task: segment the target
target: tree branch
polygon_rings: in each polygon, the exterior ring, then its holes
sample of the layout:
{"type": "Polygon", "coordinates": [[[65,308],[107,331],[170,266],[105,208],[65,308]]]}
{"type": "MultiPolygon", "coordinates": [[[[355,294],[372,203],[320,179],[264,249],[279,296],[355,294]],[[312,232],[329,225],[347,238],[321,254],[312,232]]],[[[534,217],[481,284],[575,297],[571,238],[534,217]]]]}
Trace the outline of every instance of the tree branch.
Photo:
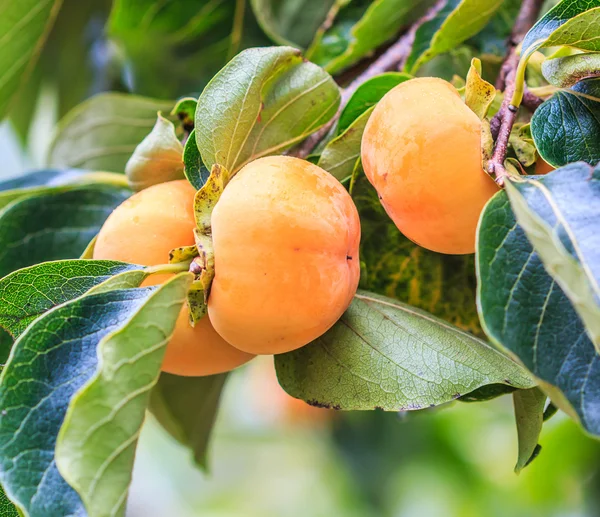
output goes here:
{"type": "MultiPolygon", "coordinates": [[[[539,15],[544,0],[523,0],[523,2],[508,43],[508,52],[500,72],[496,86],[500,90],[504,89],[504,99],[501,109],[491,122],[492,134],[496,136],[496,142],[492,157],[489,161],[487,167],[488,172],[495,175],[495,181],[502,186],[508,173],[504,166],[508,145],[509,138],[518,113],[518,107],[511,105],[511,100],[516,89],[516,71],[519,64],[519,56],[516,51],[518,46],[522,41],[529,30],[535,23],[539,15]]],[[[532,98],[530,93],[527,103],[533,107],[538,101],[532,98]]]]}
{"type": "Polygon", "coordinates": [[[337,113],[327,124],[311,135],[301,144],[297,148],[290,151],[290,155],[302,158],[306,158],[327,135],[339,118],[343,109],[358,87],[370,79],[384,72],[403,68],[406,60],[410,54],[418,28],[423,24],[435,17],[445,4],[447,0],[438,0],[428,11],[425,15],[412,25],[409,30],[394,43],[362,73],[358,76],[342,91],[340,107],[337,113]]]}

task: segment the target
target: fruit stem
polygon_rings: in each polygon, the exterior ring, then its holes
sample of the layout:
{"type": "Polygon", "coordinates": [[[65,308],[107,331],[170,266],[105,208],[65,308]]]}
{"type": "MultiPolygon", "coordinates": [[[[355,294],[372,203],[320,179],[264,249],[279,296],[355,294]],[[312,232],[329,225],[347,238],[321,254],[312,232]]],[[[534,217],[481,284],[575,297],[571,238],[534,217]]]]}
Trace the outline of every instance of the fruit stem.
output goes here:
{"type": "MultiPolygon", "coordinates": [[[[524,0],[516,20],[509,42],[508,51],[496,84],[497,89],[504,89],[504,98],[501,109],[491,122],[492,133],[497,137],[492,156],[487,165],[487,172],[494,177],[497,184],[503,187],[505,179],[509,174],[504,165],[507,153],[510,135],[526,91],[525,80],[525,74],[528,58],[519,59],[517,50],[529,30],[535,24],[545,0],[524,0]]],[[[531,98],[529,93],[528,102],[533,111],[540,103],[531,98]]]]}
{"type": "Polygon", "coordinates": [[[147,271],[149,275],[158,274],[167,274],[174,273],[172,274],[188,271],[193,260],[186,261],[172,264],[164,264],[153,266],[148,267],[147,271]]]}

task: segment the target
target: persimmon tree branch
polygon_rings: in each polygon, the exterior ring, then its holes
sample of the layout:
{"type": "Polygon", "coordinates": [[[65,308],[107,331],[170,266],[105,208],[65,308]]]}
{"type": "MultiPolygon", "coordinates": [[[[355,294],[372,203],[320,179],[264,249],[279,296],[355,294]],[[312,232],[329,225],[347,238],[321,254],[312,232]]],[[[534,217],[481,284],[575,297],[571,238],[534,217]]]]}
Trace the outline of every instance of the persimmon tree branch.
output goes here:
{"type": "MultiPolygon", "coordinates": [[[[504,98],[501,109],[491,122],[492,133],[496,140],[492,156],[487,165],[487,171],[495,176],[495,181],[502,186],[508,173],[504,166],[510,134],[517,117],[519,107],[510,104],[517,87],[516,74],[520,59],[517,50],[518,46],[522,42],[530,28],[534,25],[538,17],[544,0],[523,0],[523,2],[508,43],[508,50],[496,84],[497,89],[504,90],[504,98]]],[[[540,104],[529,91],[525,102],[533,109],[540,104]]]]}
{"type": "Polygon", "coordinates": [[[402,68],[411,51],[417,31],[422,24],[432,19],[442,8],[445,4],[446,0],[438,0],[427,12],[424,16],[416,22],[393,44],[359,75],[342,91],[340,107],[335,116],[324,126],[310,136],[296,148],[290,151],[290,155],[302,158],[306,158],[327,135],[339,118],[343,109],[360,85],[381,73],[402,68]]]}

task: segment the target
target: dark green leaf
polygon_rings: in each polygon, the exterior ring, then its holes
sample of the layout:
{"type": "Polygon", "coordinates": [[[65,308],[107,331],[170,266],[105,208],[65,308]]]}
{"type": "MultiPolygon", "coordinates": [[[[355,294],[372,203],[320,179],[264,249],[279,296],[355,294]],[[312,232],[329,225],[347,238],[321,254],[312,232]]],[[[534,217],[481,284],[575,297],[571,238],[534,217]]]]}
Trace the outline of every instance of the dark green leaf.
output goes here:
{"type": "Polygon", "coordinates": [[[0,280],[0,325],[16,338],[26,329],[28,325],[41,315],[56,306],[79,297],[94,287],[108,281],[116,275],[131,273],[136,279],[136,286],[148,275],[142,267],[113,261],[104,261],[80,260],[76,259],[42,263],[13,272],[0,280]]]}
{"type": "Polygon", "coordinates": [[[124,325],[151,297],[157,288],[144,288],[115,291],[84,297],[58,307],[36,320],[16,342],[11,360],[0,376],[0,431],[0,480],[12,499],[32,517],[67,516],[83,517],[85,513],[79,496],[64,480],[57,469],[54,458],[56,440],[71,398],[92,377],[98,365],[97,346],[99,342],[124,325]]]}
{"type": "Polygon", "coordinates": [[[520,388],[534,387],[534,381],[524,369],[492,348],[483,341],[429,314],[391,299],[365,292],[358,292],[349,308],[336,325],[316,341],[295,351],[275,357],[278,379],[283,388],[291,395],[314,405],[347,410],[365,410],[379,408],[392,411],[420,409],[446,403],[487,384],[507,384],[520,388]]]}
{"type": "Polygon", "coordinates": [[[521,55],[525,57],[529,56],[540,47],[566,45],[573,47],[590,50],[600,50],[600,34],[597,29],[600,18],[600,0],[562,0],[542,17],[527,34],[523,42],[521,55]]]}
{"type": "Polygon", "coordinates": [[[513,393],[519,389],[517,388],[503,384],[491,384],[477,389],[465,395],[461,396],[458,400],[462,402],[481,402],[491,400],[506,394],[513,393]]]}
{"type": "Polygon", "coordinates": [[[522,0],[505,0],[487,25],[478,33],[467,42],[475,47],[483,54],[495,54],[493,55],[504,57],[506,53],[506,42],[511,33],[522,4],[522,0]]]}
{"type": "Polygon", "coordinates": [[[466,40],[482,30],[505,0],[447,0],[444,4],[431,19],[422,24],[417,30],[412,50],[406,62],[405,70],[413,74],[425,63],[437,55],[450,51],[466,40]]]}
{"type": "Polygon", "coordinates": [[[542,386],[556,404],[582,423],[590,433],[600,435],[600,358],[573,306],[555,281],[546,272],[539,257],[530,244],[524,232],[516,223],[507,194],[503,191],[495,195],[485,208],[480,224],[478,239],[477,261],[479,282],[478,302],[481,320],[487,334],[495,343],[511,352],[538,378],[545,382],[542,386]]]}
{"type": "Polygon", "coordinates": [[[190,134],[185,144],[183,157],[184,165],[184,172],[189,182],[198,190],[202,188],[210,175],[210,171],[204,166],[196,141],[196,128],[190,134]]]}
{"type": "Polygon", "coordinates": [[[311,60],[322,66],[329,72],[334,74],[353,65],[363,58],[369,56],[384,43],[396,37],[402,29],[423,14],[428,7],[433,4],[433,0],[375,0],[371,2],[360,1],[356,2],[348,2],[347,7],[343,8],[338,15],[333,26],[322,35],[318,39],[310,50],[309,56],[311,60]]]}
{"type": "Polygon", "coordinates": [[[67,114],[60,122],[49,151],[48,162],[51,167],[72,167],[103,171],[124,172],[126,163],[138,144],[147,136],[155,124],[157,111],[169,112],[173,106],[172,102],[149,99],[125,94],[107,93],[98,95],[82,103],[67,114]]]}
{"type": "Polygon", "coordinates": [[[556,86],[562,88],[571,87],[581,80],[600,76],[600,52],[585,53],[545,60],[542,64],[542,73],[547,81],[556,86]]]}
{"type": "Polygon", "coordinates": [[[40,186],[56,186],[66,184],[81,177],[86,172],[82,170],[72,169],[47,169],[35,171],[12,179],[5,180],[0,182],[0,191],[22,189],[40,186]]]}
{"type": "Polygon", "coordinates": [[[0,517],[19,517],[19,514],[17,510],[14,506],[6,496],[1,486],[0,487],[0,517]]]}
{"type": "Polygon", "coordinates": [[[338,124],[338,134],[342,133],[361,115],[370,108],[378,103],[385,94],[399,84],[411,78],[409,74],[394,72],[388,72],[372,78],[359,86],[343,109],[338,124]]]}
{"type": "Polygon", "coordinates": [[[157,384],[151,392],[150,404],[149,409],[164,429],[183,445],[189,448],[197,464],[207,470],[209,441],[216,417],[221,394],[228,374],[223,374],[201,377],[184,377],[162,373],[157,384]]]}
{"type": "Polygon", "coordinates": [[[13,343],[13,338],[9,333],[2,329],[0,329],[0,373],[8,360],[13,343]]]}
{"type": "Polygon", "coordinates": [[[372,107],[360,116],[339,136],[327,144],[322,153],[319,160],[318,165],[329,172],[340,181],[347,179],[352,176],[361,155],[361,143],[363,133],[373,108],[372,107]]]}
{"type": "Polygon", "coordinates": [[[573,162],[584,161],[591,165],[596,165],[600,160],[600,78],[578,82],[571,90],[561,90],[537,109],[532,119],[531,124],[532,133],[536,146],[544,160],[556,168],[573,162]]]}
{"type": "Polygon", "coordinates": [[[321,0],[316,2],[312,0],[249,0],[253,10],[260,25],[267,35],[277,44],[296,46],[306,48],[312,41],[317,31],[326,18],[329,11],[335,3],[342,3],[347,0],[321,0]]]}
{"type": "MultiPolygon", "coordinates": [[[[193,276],[185,271],[163,284],[117,329],[97,343],[98,363],[94,374],[76,394],[72,397],[56,442],[56,464],[61,475],[79,494],[89,515],[124,517],[138,437],[143,423],[151,392],[158,379],[166,348],[185,300],[193,276]]],[[[108,323],[105,318],[100,324],[108,323]]]]}
{"type": "Polygon", "coordinates": [[[538,444],[539,437],[542,429],[544,409],[547,398],[546,394],[536,387],[531,389],[514,391],[513,398],[519,446],[517,463],[515,467],[515,472],[518,473],[531,463],[532,460],[539,454],[540,448],[538,444]]]}
{"type": "Polygon", "coordinates": [[[44,261],[79,257],[112,211],[131,194],[129,190],[105,186],[78,188],[65,192],[34,196],[23,199],[9,205],[0,214],[0,241],[2,245],[0,252],[0,276],[4,276],[14,270],[44,261]]]}
{"type": "Polygon", "coordinates": [[[541,259],[546,269],[568,297],[585,325],[596,350],[600,353],[600,235],[598,231],[600,224],[600,164],[595,170],[585,164],[573,164],[536,179],[521,179],[507,182],[506,190],[518,222],[541,259]]]}
{"type": "Polygon", "coordinates": [[[231,34],[236,4],[236,0],[209,0],[160,2],[156,0],[115,0],[108,25],[108,33],[120,43],[125,52],[130,69],[133,90],[140,94],[168,98],[176,95],[199,92],[206,83],[225,64],[232,45],[231,34]]]}
{"type": "Polygon", "coordinates": [[[19,88],[27,78],[27,73],[31,71],[31,65],[38,57],[40,51],[62,3],[62,0],[1,0],[0,5],[0,45],[2,49],[0,56],[0,119],[4,118],[14,96],[19,93],[19,88]]]}
{"type": "Polygon", "coordinates": [[[287,47],[270,47],[245,50],[237,56],[215,76],[199,98],[195,124],[196,141],[205,165],[210,170],[215,163],[223,166],[233,174],[246,163],[262,156],[280,153],[287,149],[321,127],[336,113],[340,100],[339,89],[331,77],[316,65],[304,61],[298,50],[287,47]]]}

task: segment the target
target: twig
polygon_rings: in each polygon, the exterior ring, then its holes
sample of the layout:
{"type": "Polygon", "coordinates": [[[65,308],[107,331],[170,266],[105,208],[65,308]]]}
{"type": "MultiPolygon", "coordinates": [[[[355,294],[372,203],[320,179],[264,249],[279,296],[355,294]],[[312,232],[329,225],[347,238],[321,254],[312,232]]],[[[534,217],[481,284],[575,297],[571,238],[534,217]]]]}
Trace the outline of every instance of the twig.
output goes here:
{"type": "MultiPolygon", "coordinates": [[[[498,89],[504,89],[504,99],[501,109],[491,122],[492,134],[496,133],[496,142],[493,154],[488,163],[487,169],[490,174],[494,174],[497,184],[503,185],[505,177],[509,175],[504,166],[504,162],[507,152],[509,138],[518,113],[518,107],[511,104],[511,100],[516,89],[516,71],[519,64],[519,57],[517,53],[517,48],[537,19],[544,0],[524,0],[508,43],[508,51],[496,85],[498,89]]],[[[531,97],[528,102],[536,102],[531,97]]]]}
{"type": "Polygon", "coordinates": [[[290,151],[290,155],[302,158],[308,157],[321,141],[325,138],[339,118],[343,109],[358,87],[370,79],[384,72],[403,68],[406,60],[410,54],[418,28],[426,22],[432,19],[442,8],[447,0],[438,0],[435,5],[430,8],[426,14],[411,26],[409,30],[394,43],[362,73],[358,76],[342,91],[340,107],[334,117],[324,126],[310,136],[294,150],[290,151]]]}

